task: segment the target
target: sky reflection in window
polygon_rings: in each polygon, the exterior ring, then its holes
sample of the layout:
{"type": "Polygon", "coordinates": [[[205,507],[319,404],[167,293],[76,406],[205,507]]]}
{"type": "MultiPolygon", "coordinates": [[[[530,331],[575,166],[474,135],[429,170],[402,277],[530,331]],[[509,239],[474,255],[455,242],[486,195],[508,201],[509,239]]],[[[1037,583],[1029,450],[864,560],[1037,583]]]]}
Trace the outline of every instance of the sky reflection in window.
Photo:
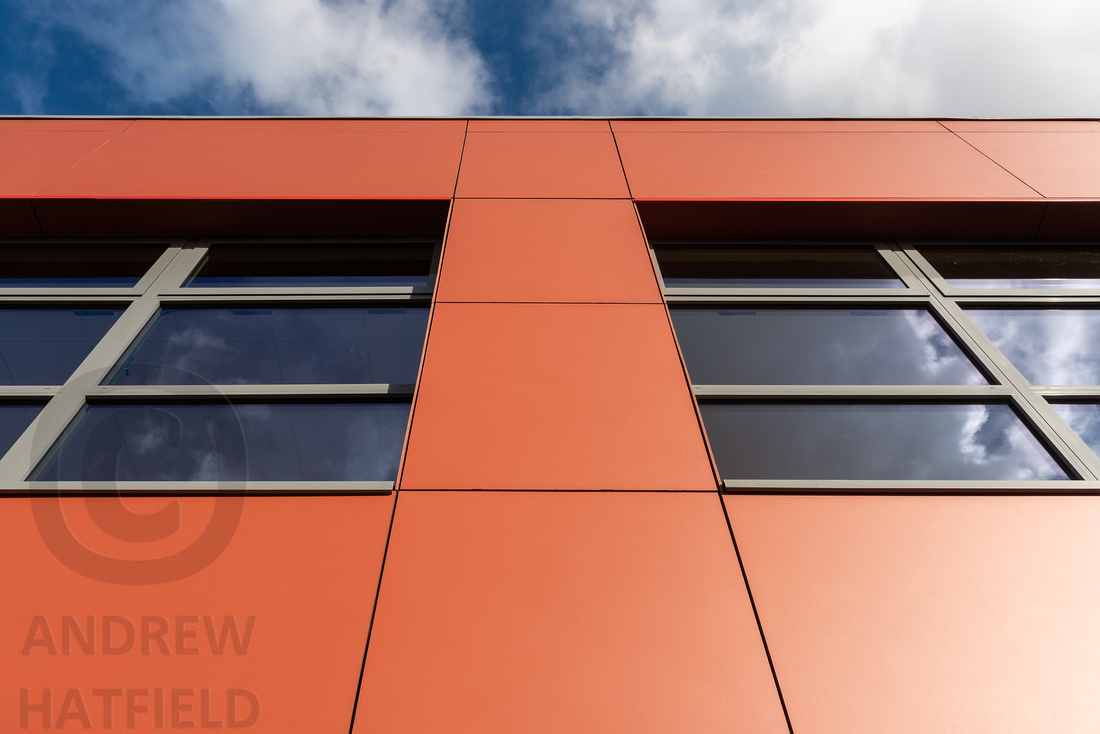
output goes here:
{"type": "Polygon", "coordinates": [[[700,406],[714,454],[724,479],[938,480],[1053,480],[1069,478],[1007,404],[872,404],[705,403],[700,406]]]}
{"type": "Polygon", "coordinates": [[[31,477],[38,480],[63,481],[385,481],[395,479],[410,407],[407,403],[294,403],[286,404],[213,404],[94,405],[87,407],[61,445],[31,477]]]}
{"type": "Polygon", "coordinates": [[[1037,385],[1085,385],[1100,384],[1100,310],[1083,308],[1069,309],[975,309],[968,309],[966,313],[1030,382],[1037,385]]]}
{"type": "Polygon", "coordinates": [[[43,405],[13,404],[0,404],[0,457],[8,450],[22,434],[42,409],[43,405]]]}
{"type": "Polygon", "coordinates": [[[671,312],[676,333],[693,384],[986,384],[986,380],[936,320],[926,310],[914,309],[857,310],[729,309],[674,308],[671,312]]]}
{"type": "Polygon", "coordinates": [[[1100,404],[1092,403],[1053,403],[1052,406],[1091,449],[1100,456],[1100,404]]]}
{"type": "Polygon", "coordinates": [[[190,384],[415,383],[427,325],[428,308],[361,307],[357,308],[189,308],[163,309],[110,377],[107,384],[190,384]]]}
{"type": "Polygon", "coordinates": [[[0,308],[0,385],[59,385],[64,383],[121,315],[122,309],[20,308],[0,308]]]}

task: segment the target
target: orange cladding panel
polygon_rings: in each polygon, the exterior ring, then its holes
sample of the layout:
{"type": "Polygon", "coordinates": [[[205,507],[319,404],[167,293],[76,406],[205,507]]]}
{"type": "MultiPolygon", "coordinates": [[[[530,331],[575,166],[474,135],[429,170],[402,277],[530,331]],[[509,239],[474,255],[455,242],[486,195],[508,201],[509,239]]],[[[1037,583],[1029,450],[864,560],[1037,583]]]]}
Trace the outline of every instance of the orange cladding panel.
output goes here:
{"type": "Polygon", "coordinates": [[[941,133],[851,132],[641,133],[622,132],[615,135],[634,197],[643,199],[804,198],[1039,198],[1037,193],[954,135],[941,133]]]}
{"type": "Polygon", "coordinates": [[[393,504],[393,497],[314,497],[128,498],[63,499],[1,499],[0,539],[5,557],[20,562],[4,564],[2,583],[10,592],[2,608],[0,659],[0,730],[6,731],[230,729],[254,722],[241,730],[292,734],[348,731],[393,504]]]}
{"type": "Polygon", "coordinates": [[[786,724],[718,498],[712,493],[404,493],[400,497],[353,729],[355,734],[379,732],[632,732],[787,732],[786,724]]]}
{"type": "Polygon", "coordinates": [[[353,127],[346,124],[307,125],[292,121],[172,121],[140,120],[113,141],[43,191],[42,196],[61,197],[228,198],[450,198],[453,193],[464,136],[462,125],[419,127],[411,121],[394,121],[395,125],[353,127]]]}
{"type": "Polygon", "coordinates": [[[135,121],[129,118],[107,118],[55,119],[27,118],[0,119],[0,136],[11,131],[60,131],[64,132],[83,131],[109,131],[120,132],[135,121]]]}
{"type": "Polygon", "coordinates": [[[948,131],[935,120],[901,120],[895,119],[873,120],[815,120],[811,119],[759,120],[744,119],[740,120],[702,119],[698,120],[612,120],[611,125],[614,133],[629,132],[936,132],[943,133],[948,131]]]}
{"type": "Polygon", "coordinates": [[[1093,132],[970,132],[958,133],[962,138],[1046,197],[1100,197],[1100,128],[1093,132]]]}
{"type": "Polygon", "coordinates": [[[1100,624],[1096,610],[1100,607],[1100,497],[818,497],[738,496],[725,499],[794,731],[854,734],[923,732],[1080,732],[1100,730],[1100,624]]]}
{"type": "Polygon", "coordinates": [[[629,193],[611,132],[470,132],[467,136],[457,190],[458,197],[485,198],[627,198],[629,193]]]}
{"type": "Polygon", "coordinates": [[[476,119],[469,122],[469,132],[606,132],[610,129],[608,120],[537,119],[476,119]]]}
{"type": "Polygon", "coordinates": [[[402,489],[712,489],[716,485],[664,307],[659,305],[464,304],[440,303],[435,306],[401,483],[402,489]]]}
{"type": "Polygon", "coordinates": [[[527,199],[460,199],[454,204],[436,299],[442,301],[534,302],[543,301],[594,302],[662,302],[647,247],[632,203],[627,200],[527,199]]]}
{"type": "Polygon", "coordinates": [[[1095,132],[1100,133],[1100,122],[1093,120],[954,120],[941,122],[945,127],[955,132],[1095,132]]]}
{"type": "Polygon", "coordinates": [[[114,130],[61,130],[13,128],[0,126],[0,187],[0,197],[31,197],[110,140],[118,132],[114,130]]]}

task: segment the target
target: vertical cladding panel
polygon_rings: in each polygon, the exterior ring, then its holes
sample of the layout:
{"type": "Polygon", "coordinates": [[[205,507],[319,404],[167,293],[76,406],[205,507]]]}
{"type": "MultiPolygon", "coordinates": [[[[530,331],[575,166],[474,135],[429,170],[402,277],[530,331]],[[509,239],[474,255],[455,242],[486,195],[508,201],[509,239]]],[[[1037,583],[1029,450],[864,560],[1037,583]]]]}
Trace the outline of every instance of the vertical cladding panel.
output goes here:
{"type": "Polygon", "coordinates": [[[616,132],[616,138],[634,197],[641,199],[806,198],[929,198],[944,199],[1009,198],[1039,198],[1037,193],[954,135],[937,132],[756,132],[733,133],[705,132],[616,132]]]}
{"type": "Polygon", "coordinates": [[[1078,732],[1100,730],[1096,692],[1100,686],[1100,574],[1099,497],[814,497],[738,496],[725,499],[794,730],[820,732],[1078,732]]]}
{"type": "Polygon", "coordinates": [[[441,301],[528,302],[662,302],[647,248],[632,203],[626,200],[460,199],[454,205],[437,297],[441,301]]]}
{"type": "Polygon", "coordinates": [[[695,732],[786,732],[785,721],[718,498],[713,494],[620,493],[420,492],[400,496],[353,732],[695,732]]]}
{"type": "Polygon", "coordinates": [[[27,689],[30,707],[43,703],[43,689],[50,689],[52,729],[84,729],[81,709],[92,727],[137,730],[233,728],[227,709],[233,699],[237,724],[248,721],[259,703],[258,720],[244,731],[285,732],[341,732],[348,728],[393,505],[393,497],[128,498],[123,508],[115,498],[61,499],[0,499],[0,539],[5,557],[20,559],[3,567],[2,584],[9,591],[0,626],[0,730],[41,730],[43,712],[28,708],[28,729],[20,726],[21,689],[27,689]],[[113,725],[103,725],[107,697],[94,690],[119,689],[112,701],[113,725]],[[81,632],[93,630],[94,642],[86,652],[73,635],[75,621],[81,632]],[[157,514],[177,504],[179,525],[172,533],[171,513],[157,514]],[[134,531],[144,531],[144,540],[120,540],[134,531]],[[236,624],[238,645],[225,635],[236,624]],[[220,641],[211,642],[208,624],[220,641]]]}
{"type": "Polygon", "coordinates": [[[628,198],[629,194],[614,140],[608,127],[605,132],[558,132],[544,131],[518,132],[470,132],[467,137],[457,189],[457,197],[480,198],[628,198]]]}
{"type": "Polygon", "coordinates": [[[665,310],[661,305],[537,304],[440,304],[435,308],[401,482],[402,489],[714,489],[715,482],[665,310]]]}
{"type": "Polygon", "coordinates": [[[465,133],[465,121],[353,121],[222,120],[218,121],[139,120],[109,144],[41,192],[44,197],[235,198],[451,198],[465,133]]]}
{"type": "Polygon", "coordinates": [[[1046,197],[1071,198],[1100,198],[1100,128],[1092,132],[1062,132],[1040,131],[1002,132],[959,132],[959,136],[1046,197]]]}

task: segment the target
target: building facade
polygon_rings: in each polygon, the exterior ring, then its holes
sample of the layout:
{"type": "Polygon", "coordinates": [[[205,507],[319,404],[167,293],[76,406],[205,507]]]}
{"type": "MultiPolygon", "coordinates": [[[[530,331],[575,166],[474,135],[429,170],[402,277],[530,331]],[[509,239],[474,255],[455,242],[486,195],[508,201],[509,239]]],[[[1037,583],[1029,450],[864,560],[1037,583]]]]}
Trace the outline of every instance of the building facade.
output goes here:
{"type": "Polygon", "coordinates": [[[1090,120],[219,119],[0,119],[0,489],[3,581],[0,724],[2,731],[232,729],[261,732],[766,732],[1091,731],[1100,727],[1100,308],[1100,122],[1090,120]]]}

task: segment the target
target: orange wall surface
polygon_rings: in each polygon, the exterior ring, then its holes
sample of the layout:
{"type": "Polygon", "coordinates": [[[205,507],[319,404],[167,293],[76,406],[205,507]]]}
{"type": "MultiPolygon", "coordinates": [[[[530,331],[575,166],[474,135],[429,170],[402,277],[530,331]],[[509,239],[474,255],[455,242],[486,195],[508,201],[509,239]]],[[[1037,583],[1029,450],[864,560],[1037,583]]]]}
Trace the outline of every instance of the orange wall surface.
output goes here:
{"type": "Polygon", "coordinates": [[[0,119],[0,236],[33,239],[59,234],[161,235],[168,221],[180,237],[268,233],[258,212],[283,212],[278,227],[366,237],[400,233],[415,206],[449,208],[429,331],[396,491],[374,496],[165,497],[124,500],[131,512],[179,512],[180,531],[151,545],[102,537],[95,520],[118,499],[1,497],[0,731],[157,731],[218,729],[293,734],[428,732],[1079,732],[1100,730],[1100,497],[723,495],[649,253],[639,208],[719,234],[740,223],[762,236],[789,234],[792,218],[811,234],[818,222],[834,236],[874,230],[980,232],[1022,238],[1100,235],[1100,122],[877,120],[65,120],[0,119]],[[189,575],[183,553],[216,522],[226,533],[212,563],[189,575]],[[135,582],[96,576],[94,553],[132,562],[135,582]],[[219,645],[206,630],[251,629],[248,646],[219,645]],[[87,652],[72,635],[89,627],[98,635],[87,652]],[[142,564],[153,556],[178,558],[164,570],[142,564]]]}

